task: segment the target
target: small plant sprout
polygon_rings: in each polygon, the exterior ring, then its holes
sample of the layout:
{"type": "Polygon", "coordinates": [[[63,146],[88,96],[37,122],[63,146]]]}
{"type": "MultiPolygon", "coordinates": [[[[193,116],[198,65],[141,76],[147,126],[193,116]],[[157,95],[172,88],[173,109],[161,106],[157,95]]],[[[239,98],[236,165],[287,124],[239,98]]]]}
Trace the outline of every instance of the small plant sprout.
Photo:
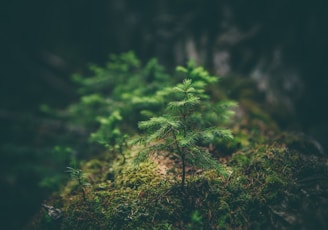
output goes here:
{"type": "Polygon", "coordinates": [[[123,118],[118,110],[113,111],[108,117],[98,117],[97,120],[100,124],[98,130],[90,135],[90,141],[99,143],[105,147],[114,155],[118,152],[123,158],[123,164],[125,160],[124,150],[128,148],[128,142],[127,142],[129,135],[122,132],[121,129],[123,118]]]}
{"type": "Polygon", "coordinates": [[[115,146],[119,145],[123,138],[121,137],[123,136],[120,130],[119,126],[122,120],[122,117],[119,111],[115,110],[117,111],[112,112],[108,117],[97,117],[97,121],[101,124],[100,125],[97,131],[91,134],[90,139],[90,141],[94,142],[98,142],[99,144],[103,145],[108,148],[113,152],[114,152],[116,148],[115,146]]]}
{"type": "MultiPolygon", "coordinates": [[[[210,144],[215,138],[219,138],[229,140],[233,138],[231,131],[217,126],[221,120],[221,115],[216,113],[216,110],[222,109],[222,105],[217,108],[209,103],[209,97],[205,92],[205,88],[210,81],[213,81],[213,77],[209,76],[207,72],[200,68],[193,69],[190,63],[188,70],[181,66],[177,69],[191,74],[195,80],[190,79],[186,79],[181,83],[172,88],[168,97],[166,108],[161,116],[153,117],[146,121],[139,122],[139,128],[146,131],[146,135],[141,140],[147,147],[144,153],[139,155],[144,157],[151,153],[165,151],[172,155],[177,156],[181,163],[181,190],[185,191],[186,169],[186,164],[188,163],[198,167],[207,168],[218,168],[219,164],[212,158],[206,145],[210,144]]],[[[229,107],[225,107],[223,113],[229,111],[232,116],[230,108],[236,104],[231,103],[229,107]]]]}
{"type": "Polygon", "coordinates": [[[82,193],[83,201],[86,201],[86,186],[87,186],[91,185],[87,182],[86,181],[85,177],[82,171],[83,170],[76,169],[71,167],[67,167],[67,172],[70,173],[72,179],[76,180],[78,182],[78,186],[80,187],[82,193]]]}

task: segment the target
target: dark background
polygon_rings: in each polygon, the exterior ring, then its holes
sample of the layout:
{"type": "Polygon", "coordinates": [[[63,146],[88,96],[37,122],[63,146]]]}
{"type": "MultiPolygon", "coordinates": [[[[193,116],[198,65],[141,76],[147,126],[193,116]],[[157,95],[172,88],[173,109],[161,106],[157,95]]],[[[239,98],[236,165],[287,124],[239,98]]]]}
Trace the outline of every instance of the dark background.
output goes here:
{"type": "Polygon", "coordinates": [[[16,1],[3,1],[0,6],[0,128],[1,160],[0,164],[1,208],[1,227],[7,226],[11,229],[20,229],[31,215],[38,209],[41,202],[51,191],[38,187],[46,154],[43,150],[46,144],[40,126],[44,118],[39,111],[39,106],[45,103],[51,106],[61,108],[75,100],[77,96],[69,77],[76,72],[84,73],[87,63],[105,64],[109,53],[117,53],[133,50],[143,61],[156,56],[161,63],[170,69],[177,64],[182,64],[189,58],[194,58],[213,72],[227,76],[232,75],[239,75],[252,78],[258,81],[259,88],[265,92],[268,103],[279,104],[289,111],[288,117],[272,111],[283,129],[301,132],[317,141],[324,149],[328,147],[327,72],[327,24],[328,20],[327,7],[324,0],[302,1],[287,0],[265,1],[261,0],[247,1],[226,0],[222,1],[206,0],[140,0],[68,0],[48,1],[34,0],[28,1],[18,0],[16,1]]]}

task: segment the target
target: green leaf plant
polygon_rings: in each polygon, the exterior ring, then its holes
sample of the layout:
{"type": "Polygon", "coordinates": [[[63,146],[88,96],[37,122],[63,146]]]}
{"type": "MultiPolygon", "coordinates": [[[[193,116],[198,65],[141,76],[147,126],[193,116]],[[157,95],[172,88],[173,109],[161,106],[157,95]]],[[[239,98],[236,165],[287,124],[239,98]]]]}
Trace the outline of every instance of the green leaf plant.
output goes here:
{"type": "Polygon", "coordinates": [[[195,67],[194,62],[189,62],[186,68],[181,66],[177,67],[177,71],[188,74],[189,78],[169,89],[163,89],[162,92],[155,95],[164,95],[167,101],[166,106],[161,115],[152,117],[148,120],[139,122],[138,126],[141,130],[145,130],[146,134],[141,138],[141,142],[146,145],[145,151],[138,156],[142,157],[149,156],[149,154],[167,152],[173,156],[178,158],[181,165],[181,191],[185,192],[186,174],[186,169],[187,163],[197,167],[208,168],[215,168],[219,169],[220,166],[216,160],[212,158],[208,148],[209,144],[213,142],[215,138],[220,138],[226,140],[231,140],[233,136],[230,130],[220,127],[224,123],[234,114],[230,107],[237,105],[233,102],[225,103],[216,103],[210,102],[210,98],[206,93],[206,86],[210,83],[217,81],[217,77],[211,76],[201,67],[195,67]]]}

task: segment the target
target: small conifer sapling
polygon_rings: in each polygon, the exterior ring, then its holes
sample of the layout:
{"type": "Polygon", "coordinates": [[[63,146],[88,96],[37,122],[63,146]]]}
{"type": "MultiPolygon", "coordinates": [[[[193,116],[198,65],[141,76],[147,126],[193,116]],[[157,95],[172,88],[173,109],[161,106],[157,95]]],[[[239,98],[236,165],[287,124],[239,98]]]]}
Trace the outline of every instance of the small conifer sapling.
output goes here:
{"type": "Polygon", "coordinates": [[[185,191],[186,169],[187,163],[204,168],[216,168],[220,165],[211,157],[209,152],[205,145],[210,143],[217,137],[228,140],[233,138],[231,131],[217,126],[220,120],[220,114],[216,114],[216,109],[224,113],[227,111],[232,115],[230,108],[236,104],[230,102],[230,106],[225,108],[226,111],[222,111],[222,106],[216,106],[212,105],[207,94],[205,92],[205,88],[209,81],[213,81],[213,77],[209,76],[207,72],[201,68],[195,68],[190,64],[188,69],[181,67],[177,68],[182,72],[186,72],[195,79],[185,79],[182,83],[171,89],[168,96],[169,100],[163,114],[159,116],[150,118],[149,120],[139,122],[139,128],[147,131],[146,135],[142,138],[142,142],[148,146],[141,156],[146,156],[151,153],[156,152],[165,151],[178,157],[181,163],[181,190],[185,191]],[[206,115],[213,114],[210,116],[206,115]]]}
{"type": "Polygon", "coordinates": [[[83,201],[86,201],[86,194],[85,187],[89,185],[89,183],[87,183],[82,171],[83,170],[76,169],[71,167],[67,167],[67,172],[70,173],[72,179],[76,180],[78,182],[78,186],[79,186],[82,192],[83,201]]]}

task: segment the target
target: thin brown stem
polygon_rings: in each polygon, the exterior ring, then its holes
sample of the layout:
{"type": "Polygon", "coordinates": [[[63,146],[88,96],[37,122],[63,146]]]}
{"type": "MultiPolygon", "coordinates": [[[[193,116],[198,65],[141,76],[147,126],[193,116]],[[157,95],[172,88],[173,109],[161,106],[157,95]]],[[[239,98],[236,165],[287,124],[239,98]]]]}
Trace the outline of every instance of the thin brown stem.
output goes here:
{"type": "Polygon", "coordinates": [[[182,171],[181,188],[182,192],[184,192],[185,188],[185,154],[181,149],[177,141],[177,138],[175,133],[173,129],[172,131],[172,134],[174,139],[174,143],[178,154],[181,158],[182,164],[182,171]]]}
{"type": "Polygon", "coordinates": [[[185,189],[185,155],[183,152],[181,156],[182,164],[182,176],[181,187],[183,193],[185,189]]]}

